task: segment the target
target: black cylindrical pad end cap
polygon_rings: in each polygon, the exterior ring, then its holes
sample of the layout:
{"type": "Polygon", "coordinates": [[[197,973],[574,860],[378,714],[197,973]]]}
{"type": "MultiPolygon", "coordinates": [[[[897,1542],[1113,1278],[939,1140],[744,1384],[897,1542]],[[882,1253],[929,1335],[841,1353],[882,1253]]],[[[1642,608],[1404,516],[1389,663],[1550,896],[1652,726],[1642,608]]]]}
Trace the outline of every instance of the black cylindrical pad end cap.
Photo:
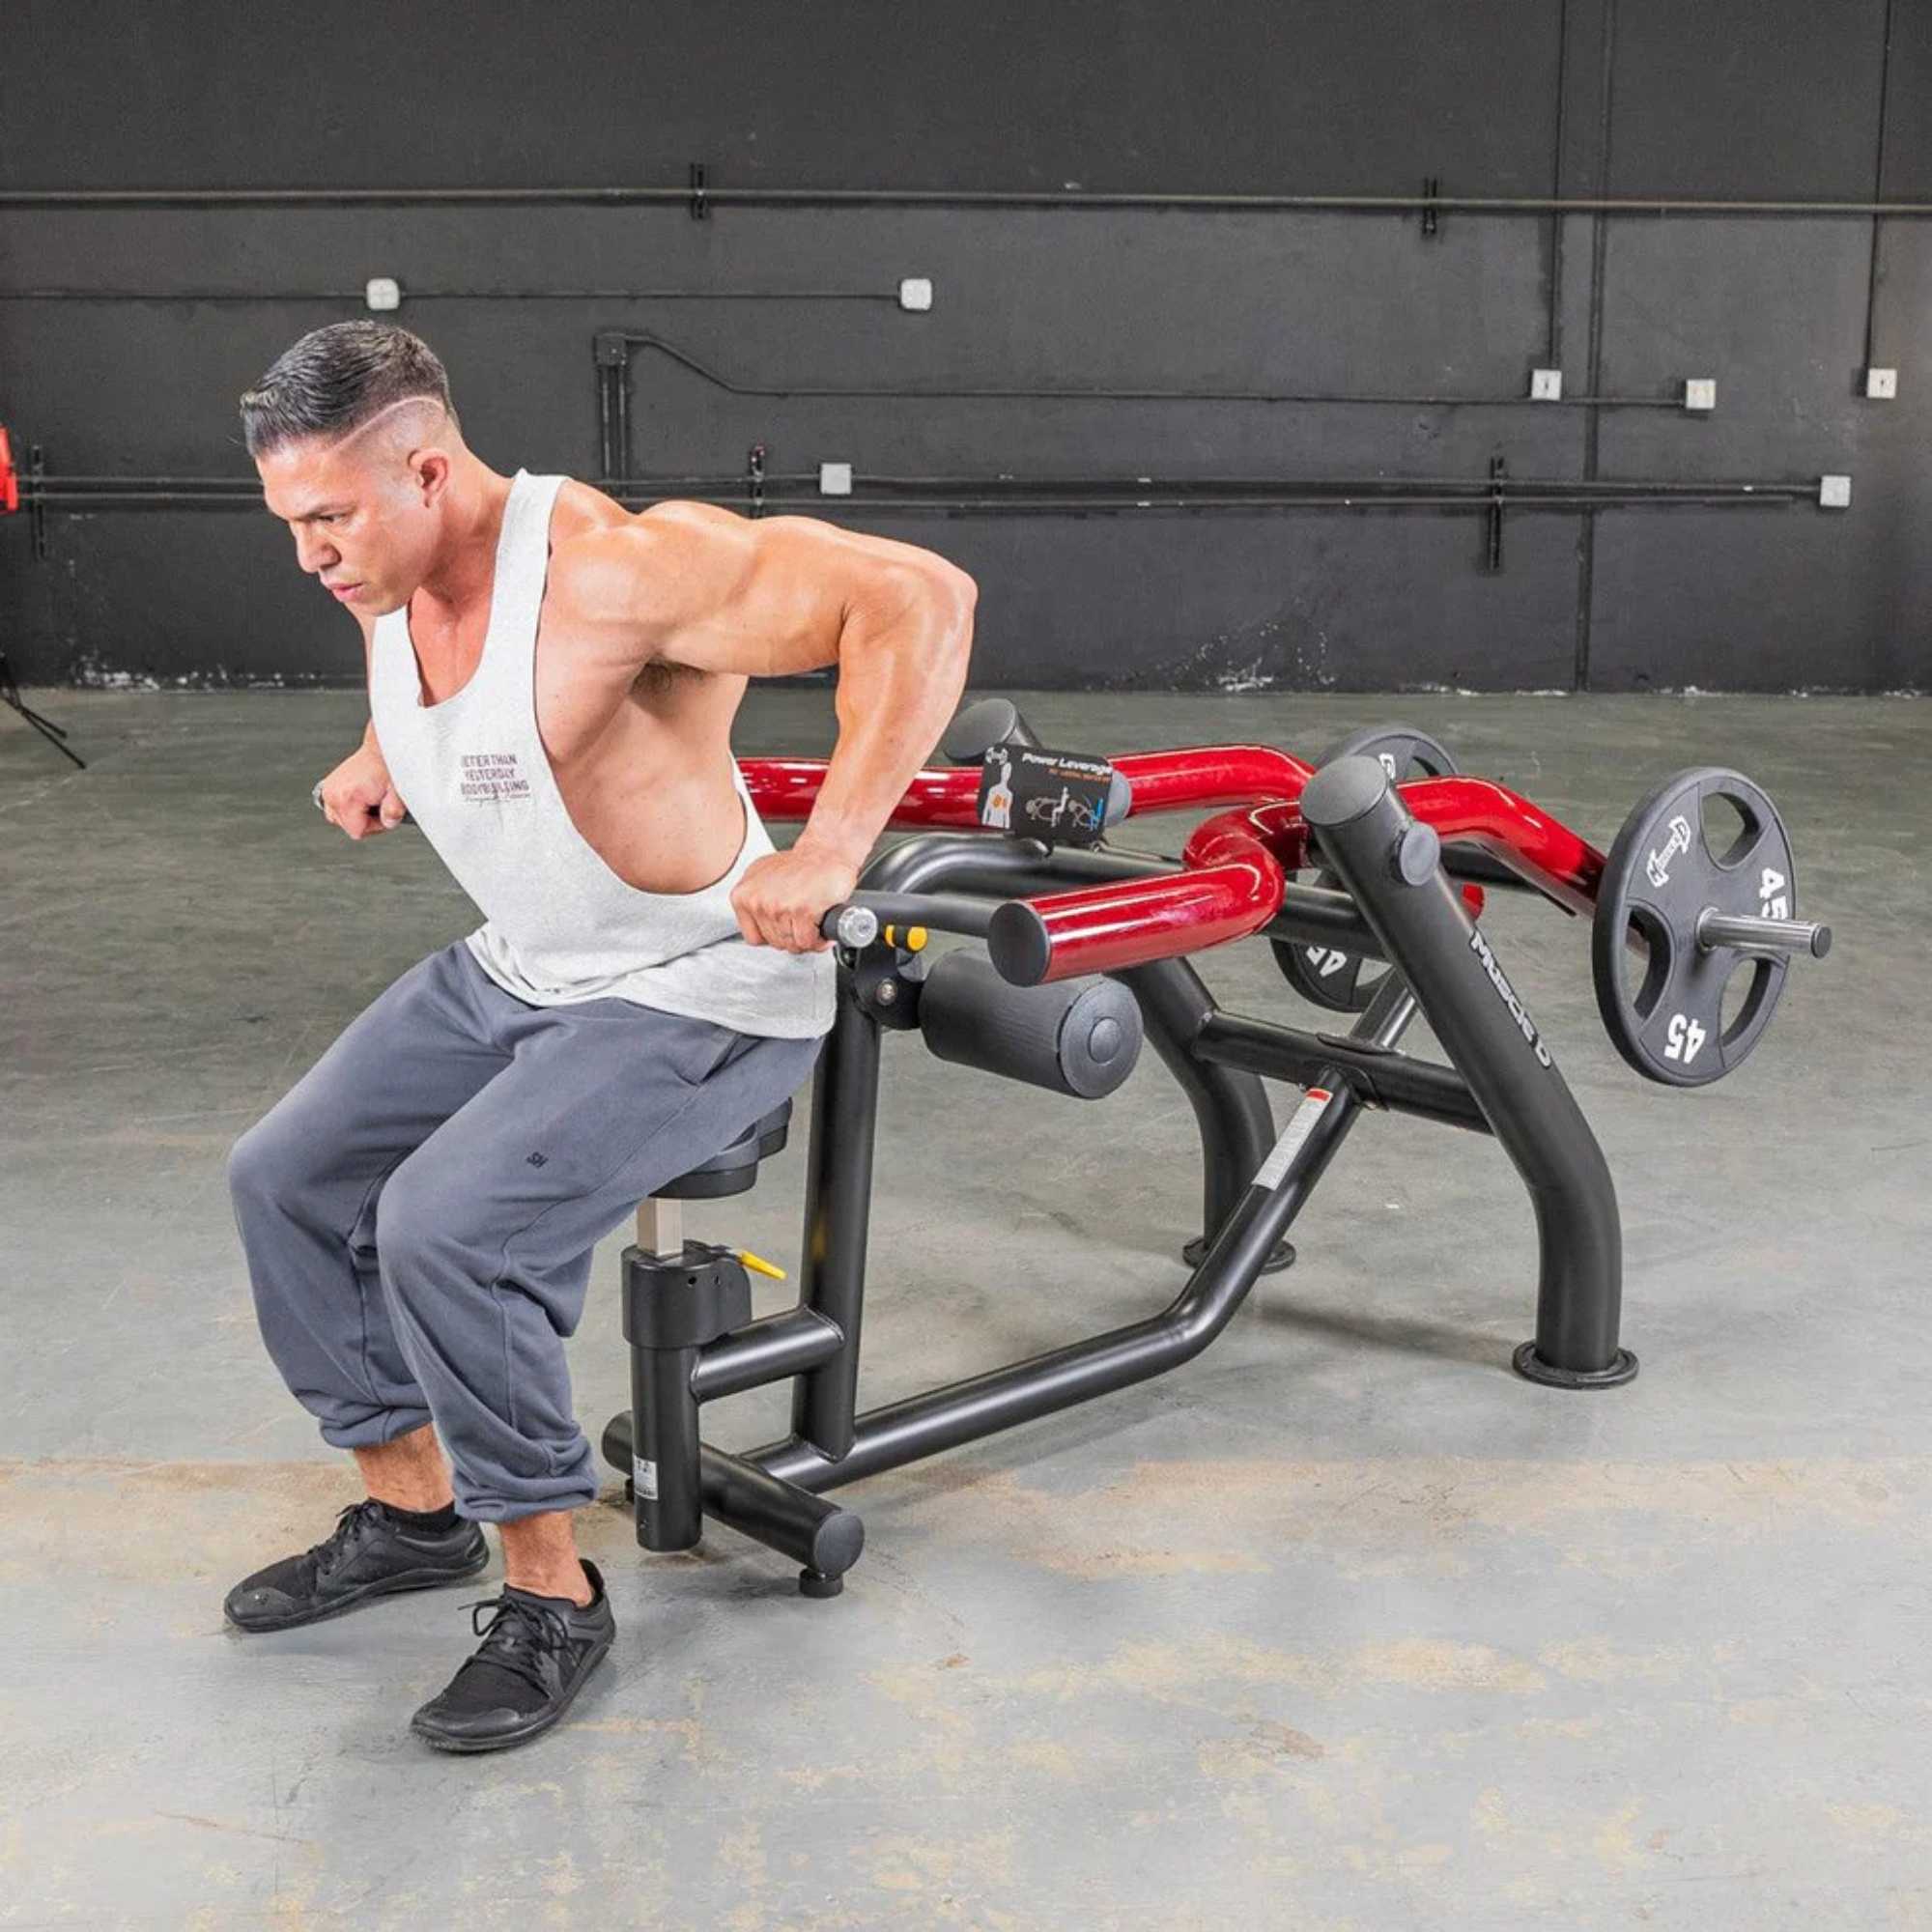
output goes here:
{"type": "Polygon", "coordinates": [[[919,1021],[926,1045],[936,1058],[1078,1098],[1100,1098],[1116,1090],[1132,1073],[1144,1037],[1139,1004],[1127,987],[1100,975],[1019,987],[1003,979],[991,959],[972,948],[946,953],[932,969],[921,993],[919,1021]]]}
{"type": "Polygon", "coordinates": [[[1116,1091],[1134,1069],[1144,1036],[1141,1015],[1131,993],[1116,981],[1095,976],[1065,1012],[1060,1026],[1060,1068],[1065,1089],[1083,1098],[1098,1098],[1116,1091]]]}

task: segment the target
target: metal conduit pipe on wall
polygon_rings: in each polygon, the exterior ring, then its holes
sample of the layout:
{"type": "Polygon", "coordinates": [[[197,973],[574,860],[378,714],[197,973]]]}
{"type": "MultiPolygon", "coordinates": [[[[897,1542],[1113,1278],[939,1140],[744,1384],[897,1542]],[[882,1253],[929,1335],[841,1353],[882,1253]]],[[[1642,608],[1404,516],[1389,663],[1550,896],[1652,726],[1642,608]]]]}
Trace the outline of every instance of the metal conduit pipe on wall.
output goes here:
{"type": "Polygon", "coordinates": [[[1428,213],[1537,217],[1557,214],[1805,218],[1854,216],[1917,219],[1932,216],[1932,201],[1907,200],[1586,195],[1492,196],[1435,192],[1242,195],[1204,193],[810,188],[609,185],[432,187],[390,186],[322,188],[0,189],[0,211],[118,209],[406,206],[668,206],[800,208],[897,208],[1099,211],[1136,210],[1208,213],[1416,214],[1428,213]]]}

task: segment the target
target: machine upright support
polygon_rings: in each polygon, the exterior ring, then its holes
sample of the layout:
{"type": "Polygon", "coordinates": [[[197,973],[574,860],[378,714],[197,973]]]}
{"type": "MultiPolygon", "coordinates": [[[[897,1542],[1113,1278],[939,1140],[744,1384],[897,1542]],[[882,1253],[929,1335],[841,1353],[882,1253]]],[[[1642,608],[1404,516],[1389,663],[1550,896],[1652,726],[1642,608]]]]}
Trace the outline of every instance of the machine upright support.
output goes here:
{"type": "Polygon", "coordinates": [[[852,1445],[867,1247],[881,1046],[881,1028],[853,996],[851,975],[840,974],[837,1019],[816,1065],[806,1192],[807,1213],[802,1252],[800,1305],[825,1318],[844,1339],[837,1352],[797,1378],[794,1387],[793,1435],[834,1462],[845,1455],[852,1445]]]}
{"type": "Polygon", "coordinates": [[[1324,767],[1303,791],[1300,809],[1325,862],[1343,878],[1521,1177],[1530,1194],[1541,1250],[1536,1335],[1516,1351],[1514,1366],[1528,1378],[1567,1388],[1603,1387],[1625,1381],[1636,1373],[1636,1358],[1619,1346],[1622,1236],[1613,1183],[1599,1145],[1526,1009],[1441,866],[1439,840],[1410,815],[1378,760],[1349,756],[1324,767]]]}
{"type": "MultiPolygon", "coordinates": [[[[1141,1009],[1147,1037],[1192,1105],[1203,1148],[1203,1233],[1181,1250],[1189,1266],[1200,1264],[1218,1231],[1227,1224],[1275,1138],[1268,1098],[1260,1079],[1244,1070],[1205,1061],[1195,1051],[1195,1042],[1217,1009],[1191,963],[1177,958],[1126,969],[1114,976],[1133,993],[1141,1009]]],[[[1272,1272],[1292,1264],[1295,1251],[1283,1239],[1265,1256],[1262,1272],[1272,1272]]]]}

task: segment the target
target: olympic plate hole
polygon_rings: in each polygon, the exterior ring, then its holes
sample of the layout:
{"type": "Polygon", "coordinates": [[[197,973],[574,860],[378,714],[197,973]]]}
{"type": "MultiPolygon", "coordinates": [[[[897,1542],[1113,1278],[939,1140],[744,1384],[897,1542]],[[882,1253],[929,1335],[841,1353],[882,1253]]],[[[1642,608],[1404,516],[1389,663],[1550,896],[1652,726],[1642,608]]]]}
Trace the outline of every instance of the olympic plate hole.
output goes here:
{"type": "Polygon", "coordinates": [[[1738,802],[1726,794],[1719,792],[1708,795],[1703,802],[1702,812],[1705,842],[1712,859],[1720,866],[1732,864],[1755,838],[1759,829],[1754,814],[1747,814],[1738,802]]]}
{"type": "Polygon", "coordinates": [[[1761,959],[1741,959],[1725,984],[1720,1010],[1720,1037],[1727,1042],[1734,1040],[1742,1030],[1755,1017],[1762,990],[1770,980],[1770,963],[1761,959]]]}
{"type": "Polygon", "coordinates": [[[1633,907],[1630,922],[1631,943],[1625,947],[1620,963],[1626,999],[1641,1019],[1647,1019],[1656,1006],[1670,970],[1672,950],[1667,929],[1647,907],[1633,907]]]}

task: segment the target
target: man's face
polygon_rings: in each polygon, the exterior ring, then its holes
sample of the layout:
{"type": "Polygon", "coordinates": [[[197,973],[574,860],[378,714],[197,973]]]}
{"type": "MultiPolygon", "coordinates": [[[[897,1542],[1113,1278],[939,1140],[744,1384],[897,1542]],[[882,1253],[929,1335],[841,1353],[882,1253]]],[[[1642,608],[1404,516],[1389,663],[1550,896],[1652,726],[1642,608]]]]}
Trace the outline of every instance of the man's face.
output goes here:
{"type": "Polygon", "coordinates": [[[378,434],[331,442],[310,440],[285,444],[256,459],[267,507],[292,528],[300,568],[317,578],[335,598],[362,615],[376,616],[402,608],[424,579],[434,555],[447,458],[439,451],[401,447],[378,434]]]}

